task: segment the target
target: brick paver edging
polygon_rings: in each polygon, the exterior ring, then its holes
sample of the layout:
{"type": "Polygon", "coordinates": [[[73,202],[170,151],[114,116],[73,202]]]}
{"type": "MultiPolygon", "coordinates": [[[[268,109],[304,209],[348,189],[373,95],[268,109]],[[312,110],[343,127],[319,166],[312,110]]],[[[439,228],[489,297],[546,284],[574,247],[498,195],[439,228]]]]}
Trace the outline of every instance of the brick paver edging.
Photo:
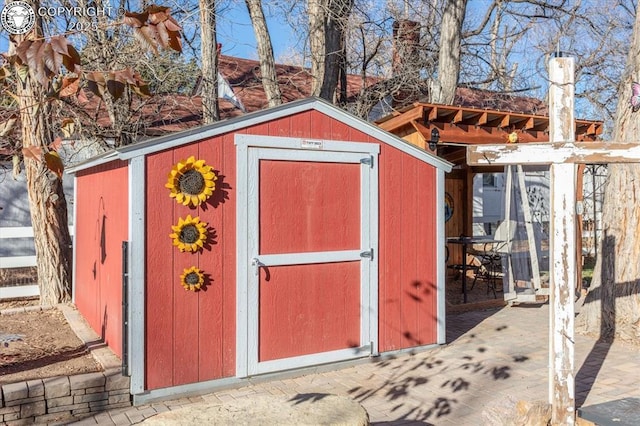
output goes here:
{"type": "Polygon", "coordinates": [[[58,421],[71,420],[75,417],[82,414],[99,412],[111,409],[131,406],[131,399],[129,391],[129,377],[122,376],[119,369],[68,376],[62,376],[14,383],[3,385],[0,400],[0,422],[8,425],[38,423],[49,423],[58,421]]]}

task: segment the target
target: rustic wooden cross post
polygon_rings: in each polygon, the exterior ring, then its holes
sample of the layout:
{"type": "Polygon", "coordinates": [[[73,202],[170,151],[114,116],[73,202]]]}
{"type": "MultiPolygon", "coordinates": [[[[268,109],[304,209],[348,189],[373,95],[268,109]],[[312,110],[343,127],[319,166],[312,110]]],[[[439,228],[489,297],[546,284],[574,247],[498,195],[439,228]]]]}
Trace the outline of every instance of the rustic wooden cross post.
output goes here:
{"type": "Polygon", "coordinates": [[[576,201],[576,164],[629,163],[640,163],[640,144],[600,143],[575,143],[574,108],[574,58],[553,58],[550,63],[550,92],[549,96],[550,118],[550,143],[498,145],[476,145],[467,147],[467,161],[469,165],[503,165],[526,164],[536,165],[549,164],[551,171],[551,232],[550,255],[551,262],[550,297],[549,398],[552,405],[552,425],[573,425],[575,421],[574,342],[574,286],[576,282],[576,234],[575,229],[576,201]]]}

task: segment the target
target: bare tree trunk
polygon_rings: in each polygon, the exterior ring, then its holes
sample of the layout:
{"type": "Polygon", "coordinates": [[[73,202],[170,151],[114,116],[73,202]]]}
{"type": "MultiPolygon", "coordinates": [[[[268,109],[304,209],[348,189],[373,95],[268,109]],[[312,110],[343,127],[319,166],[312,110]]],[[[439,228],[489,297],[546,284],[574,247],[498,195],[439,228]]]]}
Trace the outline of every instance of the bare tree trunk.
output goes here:
{"type": "Polygon", "coordinates": [[[353,6],[353,0],[328,0],[328,13],[325,24],[325,61],[324,74],[319,96],[331,102],[335,101],[336,90],[339,80],[341,74],[346,75],[346,48],[345,43],[346,25],[353,6]]]}
{"type": "Polygon", "coordinates": [[[309,22],[309,35],[311,54],[311,71],[313,80],[312,95],[318,96],[331,102],[335,102],[336,90],[341,73],[346,73],[346,48],[345,43],[346,25],[353,6],[353,0],[309,0],[308,4],[309,22]]]}
{"type": "Polygon", "coordinates": [[[202,92],[203,123],[208,124],[219,120],[218,91],[218,56],[216,26],[216,0],[199,0],[201,35],[202,92]]]}
{"type": "Polygon", "coordinates": [[[275,64],[273,49],[271,40],[266,23],[261,0],[245,0],[255,33],[260,61],[262,84],[270,107],[278,105],[282,103],[281,95],[275,64]]]}
{"type": "Polygon", "coordinates": [[[431,101],[435,103],[446,104],[451,104],[453,103],[458,82],[461,64],[461,38],[462,26],[466,9],[467,0],[452,0],[444,2],[445,6],[442,20],[441,29],[437,79],[432,86],[431,91],[431,101]]]}
{"type": "MultiPolygon", "coordinates": [[[[30,212],[33,229],[41,304],[47,305],[71,301],[71,268],[72,264],[71,239],[68,228],[66,199],[63,190],[61,178],[48,169],[43,160],[25,157],[25,164],[30,212]]],[[[46,152],[53,139],[51,108],[45,94],[45,88],[35,81],[29,72],[22,82],[17,84],[21,124],[22,146],[26,149],[37,147],[46,152]]],[[[29,36],[36,38],[42,36],[41,23],[37,18],[36,26],[29,36]]],[[[37,11],[38,2],[32,5],[37,11]]],[[[17,44],[23,37],[16,37],[17,44]]]]}
{"type": "Polygon", "coordinates": [[[325,31],[324,24],[326,17],[326,0],[308,0],[309,32],[309,38],[311,61],[312,88],[311,93],[312,96],[319,96],[321,88],[323,84],[325,59],[326,50],[325,49],[325,31]]]}
{"type": "MultiPolygon", "coordinates": [[[[606,183],[602,217],[603,223],[603,237],[591,284],[584,305],[576,322],[578,330],[589,333],[599,333],[601,339],[609,340],[615,337],[640,342],[640,238],[638,231],[640,226],[640,165],[611,164],[609,168],[609,177],[606,183]]],[[[640,134],[640,112],[633,112],[629,103],[632,83],[640,72],[640,14],[637,14],[625,73],[618,91],[620,95],[616,115],[616,122],[614,130],[614,142],[637,142],[640,134]]]]}

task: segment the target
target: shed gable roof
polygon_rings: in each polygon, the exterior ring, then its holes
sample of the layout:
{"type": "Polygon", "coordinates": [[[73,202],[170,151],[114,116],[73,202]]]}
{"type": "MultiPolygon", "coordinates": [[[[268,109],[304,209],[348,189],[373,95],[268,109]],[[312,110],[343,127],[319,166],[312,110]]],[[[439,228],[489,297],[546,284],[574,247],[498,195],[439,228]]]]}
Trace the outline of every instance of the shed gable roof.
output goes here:
{"type": "Polygon", "coordinates": [[[452,168],[452,164],[427,152],[380,128],[353,115],[319,98],[308,98],[303,100],[295,101],[271,108],[203,126],[197,127],[184,131],[148,140],[114,150],[79,164],[68,169],[67,173],[73,173],[117,159],[126,160],[180,146],[200,140],[235,131],[298,113],[315,110],[358,130],[380,141],[439,169],[449,172],[452,168]]]}

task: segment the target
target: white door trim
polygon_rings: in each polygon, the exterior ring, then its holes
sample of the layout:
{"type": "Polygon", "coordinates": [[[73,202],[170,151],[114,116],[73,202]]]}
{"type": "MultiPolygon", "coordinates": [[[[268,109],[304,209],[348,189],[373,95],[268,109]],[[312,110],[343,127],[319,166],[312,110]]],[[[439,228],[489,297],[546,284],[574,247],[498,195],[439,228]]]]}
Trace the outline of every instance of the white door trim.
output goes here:
{"type": "Polygon", "coordinates": [[[237,150],[237,242],[238,246],[237,271],[237,316],[236,375],[241,377],[364,356],[378,353],[378,162],[379,145],[370,143],[322,141],[322,149],[305,149],[302,139],[290,138],[280,138],[252,135],[235,135],[237,150]],[[361,347],[258,363],[257,333],[258,311],[249,307],[258,306],[258,280],[255,275],[256,269],[251,266],[252,260],[260,265],[270,266],[303,263],[321,263],[349,261],[359,261],[361,266],[361,347]],[[263,255],[258,256],[257,240],[250,237],[258,233],[258,216],[251,213],[258,210],[258,195],[259,185],[257,177],[258,166],[261,159],[274,159],[288,161],[332,162],[361,164],[361,249],[330,252],[263,255]],[[363,251],[372,251],[372,257],[368,260],[361,257],[363,251]]]}

